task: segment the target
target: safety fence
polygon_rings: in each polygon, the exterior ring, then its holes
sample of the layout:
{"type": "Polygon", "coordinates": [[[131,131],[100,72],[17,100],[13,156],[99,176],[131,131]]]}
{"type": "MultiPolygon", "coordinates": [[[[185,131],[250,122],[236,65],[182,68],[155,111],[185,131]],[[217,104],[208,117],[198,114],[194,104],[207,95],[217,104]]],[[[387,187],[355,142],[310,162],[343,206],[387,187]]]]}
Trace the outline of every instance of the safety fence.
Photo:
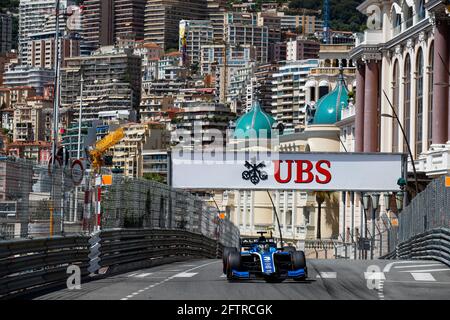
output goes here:
{"type": "Polygon", "coordinates": [[[399,215],[398,241],[401,242],[408,240],[408,239],[431,229],[438,228],[450,228],[450,188],[446,187],[445,182],[445,177],[442,177],[435,179],[427,186],[425,190],[418,194],[404,210],[399,215]]]}
{"type": "Polygon", "coordinates": [[[216,258],[220,257],[224,245],[216,240],[197,233],[184,230],[168,229],[109,229],[93,233],[90,237],[83,235],[47,238],[0,241],[0,299],[18,297],[47,289],[64,288],[71,273],[69,268],[78,268],[81,282],[83,282],[104,277],[126,271],[196,258],[216,258]]]}
{"type": "Polygon", "coordinates": [[[81,222],[83,217],[84,203],[84,194],[78,185],[83,176],[78,170],[69,166],[62,166],[57,162],[56,167],[14,157],[0,157],[0,240],[5,239],[35,237],[61,234],[62,232],[76,233],[81,231],[81,222]]]}
{"type": "Polygon", "coordinates": [[[398,227],[391,228],[388,235],[389,247],[388,253],[381,258],[416,259],[434,259],[449,264],[450,260],[448,255],[450,248],[449,244],[450,216],[450,210],[448,210],[450,203],[450,189],[446,186],[445,177],[439,177],[430,182],[426,189],[417,195],[398,215],[398,227]]]}
{"type": "Polygon", "coordinates": [[[82,234],[89,236],[98,226],[98,215],[100,211],[100,228],[132,228],[177,229],[184,230],[203,235],[209,238],[219,239],[225,246],[239,243],[239,230],[228,219],[219,219],[217,208],[209,205],[199,197],[185,191],[171,189],[168,185],[140,178],[131,178],[113,174],[112,185],[97,186],[94,177],[86,173],[80,173],[70,166],[58,166],[54,167],[13,157],[0,158],[0,240],[54,236],[59,235],[82,234]]]}

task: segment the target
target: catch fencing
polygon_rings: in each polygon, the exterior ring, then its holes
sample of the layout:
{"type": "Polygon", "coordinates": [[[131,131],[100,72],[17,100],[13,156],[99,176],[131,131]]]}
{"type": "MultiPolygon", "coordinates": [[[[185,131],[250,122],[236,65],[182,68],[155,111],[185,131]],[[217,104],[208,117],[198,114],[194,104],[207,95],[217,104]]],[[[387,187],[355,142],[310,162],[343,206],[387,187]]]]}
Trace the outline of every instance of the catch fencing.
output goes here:
{"type": "Polygon", "coordinates": [[[439,260],[450,265],[450,212],[449,208],[450,200],[450,188],[446,187],[446,177],[440,177],[431,181],[424,191],[418,194],[398,215],[398,227],[391,228],[388,235],[390,252],[382,257],[384,258],[415,259],[434,259],[439,260]]]}
{"type": "Polygon", "coordinates": [[[101,229],[126,228],[175,229],[184,230],[218,240],[224,246],[237,246],[239,242],[239,230],[228,219],[219,219],[217,208],[209,205],[199,197],[187,192],[171,189],[168,185],[140,178],[130,178],[114,174],[112,185],[100,187],[101,197],[98,203],[97,190],[93,176],[86,173],[74,172],[69,165],[52,167],[46,164],[42,164],[13,157],[0,158],[0,240],[42,237],[76,234],[90,235],[97,225],[97,209],[101,209],[101,229]]]}
{"type": "Polygon", "coordinates": [[[446,187],[445,182],[445,177],[441,177],[436,179],[435,179],[427,186],[425,190],[418,194],[404,210],[399,215],[398,241],[400,242],[405,241],[414,236],[435,228],[450,228],[450,188],[446,187]]]}

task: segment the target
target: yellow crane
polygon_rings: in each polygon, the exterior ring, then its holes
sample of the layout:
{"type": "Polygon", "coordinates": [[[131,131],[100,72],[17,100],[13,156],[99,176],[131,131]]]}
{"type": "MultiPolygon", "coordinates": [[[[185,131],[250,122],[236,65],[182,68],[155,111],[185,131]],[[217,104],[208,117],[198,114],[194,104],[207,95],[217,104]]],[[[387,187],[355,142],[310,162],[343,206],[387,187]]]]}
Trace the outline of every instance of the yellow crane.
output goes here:
{"type": "Polygon", "coordinates": [[[106,151],[111,147],[117,144],[125,135],[123,126],[112,132],[107,135],[102,139],[96,142],[95,146],[89,152],[90,159],[95,172],[100,173],[101,166],[103,165],[103,156],[106,151]]]}

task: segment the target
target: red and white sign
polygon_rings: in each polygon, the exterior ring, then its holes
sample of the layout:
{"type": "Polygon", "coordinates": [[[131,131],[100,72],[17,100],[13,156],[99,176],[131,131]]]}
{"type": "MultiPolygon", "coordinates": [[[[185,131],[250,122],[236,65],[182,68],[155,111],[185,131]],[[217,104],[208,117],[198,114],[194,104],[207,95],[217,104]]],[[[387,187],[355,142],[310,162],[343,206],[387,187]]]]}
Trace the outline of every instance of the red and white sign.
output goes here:
{"type": "Polygon", "coordinates": [[[171,156],[171,183],[174,188],[191,189],[212,189],[235,190],[241,189],[256,190],[267,190],[282,189],[286,190],[375,191],[400,191],[396,181],[402,177],[404,154],[380,153],[276,153],[271,154],[241,153],[217,153],[213,155],[206,153],[173,152],[171,156]]]}

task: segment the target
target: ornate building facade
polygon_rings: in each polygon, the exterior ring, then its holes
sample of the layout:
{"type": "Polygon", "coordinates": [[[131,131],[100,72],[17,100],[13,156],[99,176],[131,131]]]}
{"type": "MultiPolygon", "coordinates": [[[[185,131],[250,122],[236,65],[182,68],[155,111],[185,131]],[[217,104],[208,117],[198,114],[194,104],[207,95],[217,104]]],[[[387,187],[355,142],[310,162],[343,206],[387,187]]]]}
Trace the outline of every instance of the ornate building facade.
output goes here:
{"type": "MultiPolygon", "coordinates": [[[[355,47],[350,54],[357,67],[356,83],[355,152],[403,152],[408,153],[407,142],[408,141],[417,171],[424,177],[432,177],[450,172],[448,158],[450,151],[449,75],[450,31],[450,4],[448,0],[412,0],[382,1],[366,0],[357,9],[363,13],[374,12],[369,18],[370,28],[359,36],[355,47]],[[404,129],[407,141],[403,138],[402,127],[404,129]]],[[[412,172],[411,159],[407,171],[412,172]]]]}

